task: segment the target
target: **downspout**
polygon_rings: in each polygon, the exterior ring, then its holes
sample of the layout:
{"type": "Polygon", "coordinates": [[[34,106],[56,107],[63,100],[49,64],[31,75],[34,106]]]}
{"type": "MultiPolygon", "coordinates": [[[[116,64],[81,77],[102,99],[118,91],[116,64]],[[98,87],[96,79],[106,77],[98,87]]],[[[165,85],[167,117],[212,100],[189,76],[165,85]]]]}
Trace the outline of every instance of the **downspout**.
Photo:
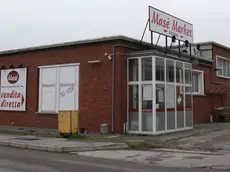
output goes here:
{"type": "Polygon", "coordinates": [[[115,113],[115,54],[116,48],[121,47],[128,48],[132,49],[137,50],[137,48],[121,44],[115,44],[114,46],[113,44],[112,57],[112,133],[114,133],[114,129],[115,113]]]}
{"type": "MultiPolygon", "coordinates": [[[[211,75],[211,86],[214,82],[213,81],[213,69],[217,68],[216,67],[216,59],[213,52],[213,44],[211,48],[212,48],[212,56],[213,60],[212,67],[210,70],[211,74],[210,77],[211,75]]],[[[211,100],[212,104],[211,102],[212,106],[211,108],[212,110],[212,116],[211,114],[212,117],[212,121],[214,118],[214,121],[216,117],[215,112],[215,100],[214,95],[211,95],[211,100]]]]}

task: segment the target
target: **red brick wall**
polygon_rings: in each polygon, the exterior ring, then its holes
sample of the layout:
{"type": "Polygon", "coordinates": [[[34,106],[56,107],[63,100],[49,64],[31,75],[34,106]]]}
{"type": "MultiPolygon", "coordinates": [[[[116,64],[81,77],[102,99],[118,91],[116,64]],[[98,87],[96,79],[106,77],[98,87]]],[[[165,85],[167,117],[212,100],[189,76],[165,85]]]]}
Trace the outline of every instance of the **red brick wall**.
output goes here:
{"type": "MultiPolygon", "coordinates": [[[[214,62],[214,66],[216,66],[216,55],[217,55],[230,59],[230,54],[229,50],[227,50],[223,48],[215,46],[213,46],[213,52],[214,62]]],[[[214,82],[217,82],[227,84],[230,86],[230,79],[217,77],[215,74],[215,72],[213,72],[214,74],[213,78],[214,82]]],[[[220,104],[222,105],[220,106],[230,106],[230,96],[229,94],[224,96],[218,101],[223,103],[220,104]]]]}
{"type": "Polygon", "coordinates": [[[204,72],[204,86],[206,95],[204,96],[194,96],[193,100],[194,104],[194,123],[202,123],[209,122],[210,120],[210,116],[213,112],[213,108],[220,106],[230,106],[230,96],[228,95],[224,96],[218,95],[208,95],[207,92],[214,86],[219,83],[230,84],[230,79],[222,78],[216,76],[216,72],[212,70],[215,69],[216,59],[216,55],[219,55],[230,59],[230,55],[229,51],[223,48],[213,45],[213,51],[212,49],[214,63],[213,64],[213,69],[212,68],[197,66],[193,66],[193,68],[199,70],[203,70],[204,72]]]}
{"type": "MultiPolygon", "coordinates": [[[[193,115],[194,123],[199,123],[208,122],[210,119],[211,106],[210,101],[212,100],[208,97],[210,96],[204,95],[206,96],[193,96],[193,115]]],[[[206,91],[210,81],[210,69],[209,67],[193,66],[193,69],[204,71],[204,90],[206,91]]]]}
{"type": "MultiPolygon", "coordinates": [[[[22,54],[0,56],[1,61],[1,65],[18,65],[21,63],[28,67],[27,103],[27,112],[18,112],[0,111],[0,125],[9,125],[33,127],[57,128],[57,115],[42,114],[35,114],[38,110],[38,87],[39,81],[38,66],[43,65],[48,65],[68,63],[80,63],[80,78],[79,97],[80,119],[80,127],[83,127],[92,131],[99,131],[100,124],[105,122],[109,124],[109,129],[111,129],[111,89],[112,63],[104,55],[104,53],[112,53],[112,44],[104,44],[96,43],[98,44],[78,47],[71,47],[37,51],[29,52],[22,54]],[[101,60],[101,64],[88,64],[88,60],[97,60],[101,60]]],[[[120,117],[117,117],[117,123],[121,121],[120,117]]],[[[118,109],[116,113],[120,115],[120,109],[118,109]]],[[[124,63],[117,58],[118,63],[124,63]]],[[[116,71],[123,72],[117,67],[116,71]]],[[[118,78],[117,82],[120,82],[118,78]]],[[[119,83],[120,85],[125,83],[119,83]]],[[[121,89],[119,85],[119,90],[121,89]]]]}

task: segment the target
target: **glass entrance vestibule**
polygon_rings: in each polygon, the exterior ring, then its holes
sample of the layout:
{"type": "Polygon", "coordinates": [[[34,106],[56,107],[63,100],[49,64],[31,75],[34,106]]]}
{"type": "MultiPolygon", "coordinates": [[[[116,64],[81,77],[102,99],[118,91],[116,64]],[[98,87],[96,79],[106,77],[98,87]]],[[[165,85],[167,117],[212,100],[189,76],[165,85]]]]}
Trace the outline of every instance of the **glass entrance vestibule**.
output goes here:
{"type": "Polygon", "coordinates": [[[128,101],[127,125],[129,133],[144,134],[160,134],[190,129],[193,129],[193,123],[192,92],[192,67],[191,63],[155,56],[145,56],[143,57],[134,57],[128,58],[128,86],[127,91],[128,101]]]}

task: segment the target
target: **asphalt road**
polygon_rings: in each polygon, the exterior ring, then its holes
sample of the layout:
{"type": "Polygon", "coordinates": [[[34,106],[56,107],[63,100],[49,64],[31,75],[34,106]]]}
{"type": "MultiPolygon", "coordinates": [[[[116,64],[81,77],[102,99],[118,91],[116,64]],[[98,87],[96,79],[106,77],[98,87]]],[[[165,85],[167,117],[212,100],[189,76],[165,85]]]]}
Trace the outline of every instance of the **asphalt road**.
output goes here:
{"type": "Polygon", "coordinates": [[[0,147],[0,172],[185,172],[205,172],[214,171],[216,170],[196,169],[180,169],[172,168],[158,167],[153,164],[148,165],[129,162],[111,160],[103,159],[99,159],[84,157],[79,156],[75,154],[63,154],[43,152],[33,151],[29,150],[12,148],[4,147],[0,147]]]}

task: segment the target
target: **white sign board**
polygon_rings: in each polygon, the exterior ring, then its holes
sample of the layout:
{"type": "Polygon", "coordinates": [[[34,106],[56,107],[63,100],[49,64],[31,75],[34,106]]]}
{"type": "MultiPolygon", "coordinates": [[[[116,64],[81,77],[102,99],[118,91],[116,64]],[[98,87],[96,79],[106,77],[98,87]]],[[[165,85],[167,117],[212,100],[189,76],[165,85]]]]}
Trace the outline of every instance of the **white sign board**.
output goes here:
{"type": "Polygon", "coordinates": [[[171,37],[174,35],[176,38],[182,41],[188,40],[190,42],[188,43],[193,43],[193,25],[176,17],[173,16],[159,10],[150,6],[149,7],[149,30],[157,33],[171,37]]]}
{"type": "Polygon", "coordinates": [[[19,68],[15,69],[9,69],[1,70],[1,81],[0,100],[0,110],[13,111],[25,111],[26,109],[26,93],[27,73],[27,68],[19,68]]]}

